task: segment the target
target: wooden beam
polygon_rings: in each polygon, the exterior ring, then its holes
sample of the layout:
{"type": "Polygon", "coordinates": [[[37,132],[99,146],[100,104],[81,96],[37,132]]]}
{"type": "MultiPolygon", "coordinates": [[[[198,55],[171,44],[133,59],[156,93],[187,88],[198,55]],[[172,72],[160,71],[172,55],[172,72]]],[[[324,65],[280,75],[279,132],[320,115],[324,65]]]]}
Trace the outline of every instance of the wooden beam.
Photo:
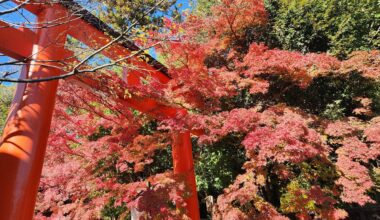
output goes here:
{"type": "MultiPolygon", "coordinates": [[[[108,43],[111,39],[119,36],[119,33],[114,30],[109,26],[73,0],[68,0],[60,2],[68,11],[68,15],[73,20],[70,24],[69,34],[80,41],[92,48],[97,48],[108,43]]],[[[141,70],[145,70],[145,73],[150,75],[161,82],[166,83],[171,79],[167,74],[167,68],[148,54],[142,54],[145,60],[133,59],[134,64],[141,70]]],[[[112,46],[103,52],[104,55],[113,60],[117,59],[124,56],[128,56],[131,52],[139,50],[139,47],[129,40],[124,38],[121,42],[112,46]]],[[[24,6],[25,9],[37,15],[44,8],[49,6],[49,1],[39,1],[40,4],[28,4],[24,6]]],[[[21,0],[13,0],[16,4],[20,4],[21,0]]]]}
{"type": "MultiPolygon", "coordinates": [[[[39,182],[41,174],[54,106],[58,80],[49,82],[29,83],[21,87],[17,91],[15,98],[16,103],[4,129],[2,140],[0,142],[0,172],[1,176],[0,187],[0,220],[17,220],[32,219],[34,214],[34,209],[39,182]]],[[[38,60],[45,60],[48,65],[51,60],[60,60],[64,54],[64,43],[66,39],[65,30],[66,25],[62,25],[51,28],[38,30],[38,38],[33,50],[33,59],[38,60]]],[[[43,66],[32,61],[29,70],[25,66],[22,73],[30,78],[48,77],[57,75],[61,72],[59,69],[43,66]]],[[[60,5],[54,5],[39,13],[38,21],[43,22],[48,22],[65,15],[66,11],[60,5]]]]}
{"type": "Polygon", "coordinates": [[[32,51],[33,46],[34,42],[35,44],[36,36],[35,32],[25,28],[21,28],[17,29],[9,26],[7,23],[0,21],[0,52],[6,55],[15,59],[22,59],[30,56],[32,51]]]}

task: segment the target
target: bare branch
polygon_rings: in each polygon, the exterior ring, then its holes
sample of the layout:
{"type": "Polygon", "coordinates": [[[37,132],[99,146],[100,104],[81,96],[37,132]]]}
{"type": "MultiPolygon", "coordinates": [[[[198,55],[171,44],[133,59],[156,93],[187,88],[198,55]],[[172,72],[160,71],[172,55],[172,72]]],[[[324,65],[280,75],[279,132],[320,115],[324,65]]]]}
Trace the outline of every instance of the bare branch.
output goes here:
{"type": "Polygon", "coordinates": [[[18,5],[10,9],[2,11],[0,11],[0,16],[3,15],[15,12],[22,8],[23,7],[31,1],[29,0],[27,0],[18,5]]]}
{"type": "MultiPolygon", "coordinates": [[[[101,52],[110,46],[122,39],[134,26],[138,24],[138,20],[135,20],[130,26],[117,37],[113,39],[113,40],[96,50],[90,55],[83,60],[74,67],[74,70],[82,65],[99,53],[101,52]]],[[[165,1],[163,0],[160,1],[150,9],[143,14],[143,16],[147,15],[165,1]]]]}
{"type": "MultiPolygon", "coordinates": [[[[138,24],[138,20],[136,20],[130,24],[128,28],[118,35],[120,36],[113,39],[109,42],[101,47],[97,49],[73,67],[72,71],[62,75],[49,77],[33,79],[12,79],[5,77],[0,78],[0,82],[26,83],[30,83],[41,82],[56,80],[62,79],[79,74],[89,72],[95,72],[98,70],[114,65],[131,58],[140,54],[146,50],[153,47],[157,45],[158,43],[145,48],[141,48],[138,50],[127,56],[106,64],[90,69],[80,70],[80,67],[86,63],[100,53],[112,45],[120,41],[124,40],[125,35],[130,32],[132,28],[133,28],[138,24]]],[[[154,10],[165,1],[162,0],[153,6],[143,14],[144,16],[148,14],[154,10]]],[[[47,66],[55,68],[60,68],[60,67],[47,64],[42,64],[43,66],[47,66]]],[[[25,59],[25,61],[30,61],[30,57],[25,59]]],[[[38,63],[36,63],[31,65],[42,65],[38,63]]],[[[12,64],[16,64],[20,62],[15,62],[12,64]]],[[[51,60],[47,62],[52,62],[51,60]]]]}
{"type": "Polygon", "coordinates": [[[80,73],[85,72],[94,72],[101,69],[112,66],[124,61],[140,54],[146,50],[154,47],[159,44],[161,43],[159,42],[147,47],[143,48],[129,56],[121,58],[115,61],[102,65],[99,66],[92,69],[85,70],[81,70],[77,71],[80,73]]]}
{"type": "MultiPolygon", "coordinates": [[[[0,82],[24,83],[33,83],[50,81],[68,78],[68,77],[73,76],[79,74],[87,73],[91,72],[95,72],[101,69],[103,69],[110,66],[116,65],[116,64],[131,58],[140,54],[146,50],[155,46],[159,44],[160,43],[155,43],[157,44],[152,45],[149,47],[143,48],[136,52],[128,56],[119,59],[110,63],[106,64],[90,69],[80,70],[77,68],[65,74],[64,74],[57,76],[48,77],[35,79],[15,79],[5,78],[7,77],[0,78],[0,82]]],[[[44,64],[43,66],[55,68],[60,68],[56,66],[51,66],[44,64]]]]}

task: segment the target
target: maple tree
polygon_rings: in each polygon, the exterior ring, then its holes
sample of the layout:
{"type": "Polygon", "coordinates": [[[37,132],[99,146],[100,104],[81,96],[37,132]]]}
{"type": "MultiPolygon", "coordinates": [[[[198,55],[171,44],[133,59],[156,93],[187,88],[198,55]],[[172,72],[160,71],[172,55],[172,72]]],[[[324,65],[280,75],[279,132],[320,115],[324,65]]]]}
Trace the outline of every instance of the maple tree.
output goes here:
{"type": "MultiPolygon", "coordinates": [[[[228,180],[221,181],[212,210],[212,218],[218,219],[343,219],[349,216],[345,208],[356,203],[361,206],[376,202],[375,196],[379,191],[380,124],[378,99],[379,95],[380,54],[378,50],[353,52],[345,61],[324,53],[305,53],[272,48],[260,39],[270,18],[263,0],[221,0],[211,7],[211,13],[190,14],[180,23],[168,18],[163,19],[164,28],[159,31],[150,30],[150,41],[157,39],[167,39],[157,50],[168,68],[171,79],[168,84],[163,85],[148,77],[142,79],[143,83],[139,85],[129,85],[121,79],[123,69],[102,70],[90,75],[93,82],[90,87],[75,83],[61,83],[42,177],[36,211],[36,219],[61,217],[89,219],[102,217],[117,218],[126,218],[133,210],[141,213],[142,218],[153,219],[187,219],[184,200],[188,195],[188,187],[182,177],[171,173],[170,154],[171,135],[177,131],[193,130],[194,147],[199,149],[212,148],[216,146],[230,147],[244,153],[244,164],[236,169],[228,180]],[[154,98],[163,104],[187,109],[190,114],[169,118],[156,118],[126,107],[125,102],[130,96],[154,98]],[[325,91],[338,91],[331,94],[325,91]],[[228,142],[233,137],[234,143],[228,142]]],[[[211,164],[207,162],[198,166],[198,171],[211,164]]],[[[195,155],[196,162],[202,160],[201,155],[195,155]]],[[[82,75],[77,81],[87,81],[82,75]]],[[[198,174],[198,180],[202,181],[202,174],[198,174]]]]}

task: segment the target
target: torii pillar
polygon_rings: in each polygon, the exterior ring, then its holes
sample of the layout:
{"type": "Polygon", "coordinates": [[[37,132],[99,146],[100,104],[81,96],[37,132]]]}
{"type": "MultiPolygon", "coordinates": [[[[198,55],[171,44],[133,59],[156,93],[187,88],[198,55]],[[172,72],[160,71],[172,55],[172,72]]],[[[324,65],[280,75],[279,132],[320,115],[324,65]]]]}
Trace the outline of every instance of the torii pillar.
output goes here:
{"type": "MultiPolygon", "coordinates": [[[[49,82],[31,83],[24,85],[19,85],[8,121],[4,131],[3,137],[0,143],[0,187],[1,191],[0,198],[0,220],[24,220],[33,218],[35,202],[45,154],[47,141],[49,133],[52,115],[54,107],[58,81],[54,80],[49,82]]],[[[66,41],[66,30],[67,26],[63,24],[37,30],[37,37],[36,42],[31,50],[33,55],[33,60],[47,61],[48,60],[61,60],[64,53],[64,45],[66,41]]],[[[34,78],[54,76],[61,73],[60,69],[51,67],[44,66],[32,60],[28,68],[23,69],[24,74],[29,78],[34,78]]],[[[54,4],[42,9],[37,15],[39,23],[44,23],[67,17],[67,12],[60,5],[54,4]]],[[[57,63],[44,62],[44,64],[57,65],[57,63]]]]}
{"type": "Polygon", "coordinates": [[[192,145],[191,140],[190,131],[186,131],[182,133],[174,133],[172,139],[173,139],[172,148],[173,165],[174,173],[179,175],[183,175],[185,181],[188,185],[190,189],[190,193],[191,193],[190,197],[186,199],[187,209],[187,215],[193,220],[199,220],[200,216],[198,200],[196,182],[193,159],[192,154],[192,145]]]}
{"type": "MultiPolygon", "coordinates": [[[[19,84],[17,89],[16,94],[0,144],[0,220],[17,220],[32,219],[39,182],[41,174],[55,101],[55,97],[58,84],[57,80],[45,82],[24,84],[19,84]]],[[[49,66],[59,64],[49,61],[62,59],[66,53],[64,46],[67,34],[67,25],[64,18],[68,16],[67,10],[57,3],[45,6],[40,6],[32,12],[38,17],[38,23],[47,23],[59,20],[63,24],[38,29],[35,41],[19,36],[15,39],[30,40],[29,45],[34,42],[33,46],[25,48],[23,42],[18,45],[12,44],[13,50],[16,46],[22,58],[32,54],[33,61],[23,68],[21,76],[32,78],[43,78],[57,75],[61,73],[60,69],[49,66]]],[[[199,219],[198,203],[192,155],[191,141],[189,132],[173,134],[173,153],[174,173],[184,175],[186,181],[190,186],[192,195],[187,199],[187,213],[194,220],[199,219]]],[[[12,47],[3,42],[2,46],[11,50],[6,52],[12,53],[12,47]]],[[[158,113],[163,113],[167,110],[160,109],[158,113]]],[[[97,31],[90,28],[86,26],[92,31],[97,31]]]]}

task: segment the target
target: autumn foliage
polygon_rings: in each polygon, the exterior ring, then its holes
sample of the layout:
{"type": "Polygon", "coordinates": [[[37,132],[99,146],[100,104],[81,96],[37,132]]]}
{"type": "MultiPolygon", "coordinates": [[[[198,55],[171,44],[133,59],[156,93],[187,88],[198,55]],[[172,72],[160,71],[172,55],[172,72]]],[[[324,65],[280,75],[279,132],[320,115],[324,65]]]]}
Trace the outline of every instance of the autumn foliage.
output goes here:
{"type": "Polygon", "coordinates": [[[272,48],[259,39],[269,19],[262,0],[223,0],[212,8],[211,15],[199,17],[190,13],[181,24],[165,18],[165,28],[158,32],[151,32],[152,39],[166,39],[157,50],[167,66],[172,79],[165,86],[148,77],[144,78],[144,84],[137,86],[129,85],[122,80],[118,72],[106,71],[91,75],[93,86],[83,86],[85,79],[77,79],[77,83],[61,82],[39,193],[36,218],[94,219],[104,217],[127,217],[132,209],[142,213],[144,219],[186,219],[184,199],[188,196],[188,187],[181,177],[171,173],[170,154],[171,134],[178,131],[193,130],[194,147],[205,148],[210,147],[230,136],[237,137],[239,149],[244,151],[246,160],[234,182],[225,186],[224,193],[215,196],[216,201],[212,209],[212,219],[345,219],[348,215],[346,208],[355,205],[362,206],[376,202],[379,180],[375,177],[380,175],[377,161],[380,154],[380,128],[379,107],[376,102],[380,65],[380,51],[355,51],[344,61],[324,53],[304,53],[272,48]],[[127,99],[131,96],[154,98],[164,105],[187,109],[190,114],[156,119],[128,107],[127,99]],[[341,100],[338,95],[328,94],[323,88],[338,88],[351,85],[358,87],[365,86],[373,91],[348,88],[344,92],[351,91],[347,98],[341,100]],[[318,98],[319,103],[310,101],[318,98]],[[337,117],[331,111],[339,112],[337,117]]]}

